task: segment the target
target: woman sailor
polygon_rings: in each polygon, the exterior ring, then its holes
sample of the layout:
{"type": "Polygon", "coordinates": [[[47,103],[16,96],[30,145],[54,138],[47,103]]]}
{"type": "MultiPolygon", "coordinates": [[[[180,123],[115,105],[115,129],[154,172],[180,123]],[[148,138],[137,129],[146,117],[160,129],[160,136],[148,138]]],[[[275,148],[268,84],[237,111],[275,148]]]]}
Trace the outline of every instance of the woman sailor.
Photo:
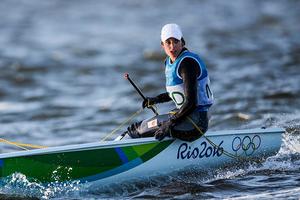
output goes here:
{"type": "Polygon", "coordinates": [[[181,139],[187,141],[192,141],[199,138],[202,134],[206,132],[208,128],[208,111],[213,103],[213,95],[210,86],[210,82],[207,69],[204,63],[198,55],[189,51],[185,46],[185,42],[180,27],[176,24],[166,24],[161,31],[161,46],[164,50],[167,56],[165,63],[166,89],[167,92],[154,97],[147,97],[143,103],[143,107],[149,107],[155,104],[171,101],[173,101],[178,108],[168,114],[160,115],[154,117],[137,123],[135,123],[128,127],[127,134],[133,138],[148,137],[155,136],[156,139],[161,140],[167,136],[181,139]]]}

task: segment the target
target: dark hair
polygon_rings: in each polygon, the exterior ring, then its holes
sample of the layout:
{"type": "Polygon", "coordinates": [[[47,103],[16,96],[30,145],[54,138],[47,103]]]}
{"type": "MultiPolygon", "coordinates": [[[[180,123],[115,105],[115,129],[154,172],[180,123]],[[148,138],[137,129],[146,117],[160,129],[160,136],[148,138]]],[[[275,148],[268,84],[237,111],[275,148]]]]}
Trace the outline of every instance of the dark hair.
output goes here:
{"type": "MultiPolygon", "coordinates": [[[[181,41],[183,45],[184,47],[186,43],[183,37],[182,36],[181,41]]],[[[162,40],[161,43],[162,44],[163,44],[162,40]]]]}
{"type": "Polygon", "coordinates": [[[183,44],[184,47],[186,43],[185,42],[184,38],[182,36],[181,41],[183,44]]]}

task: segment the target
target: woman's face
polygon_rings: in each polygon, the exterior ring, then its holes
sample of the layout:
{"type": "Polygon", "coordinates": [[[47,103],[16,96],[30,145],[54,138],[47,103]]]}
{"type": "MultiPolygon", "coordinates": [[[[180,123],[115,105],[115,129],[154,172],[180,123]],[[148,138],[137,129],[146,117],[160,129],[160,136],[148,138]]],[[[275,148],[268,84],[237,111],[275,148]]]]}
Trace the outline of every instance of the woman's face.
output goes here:
{"type": "Polygon", "coordinates": [[[173,62],[174,62],[182,50],[183,48],[183,44],[181,40],[178,40],[174,38],[170,38],[161,43],[162,47],[167,55],[169,56],[172,61],[173,62]]]}

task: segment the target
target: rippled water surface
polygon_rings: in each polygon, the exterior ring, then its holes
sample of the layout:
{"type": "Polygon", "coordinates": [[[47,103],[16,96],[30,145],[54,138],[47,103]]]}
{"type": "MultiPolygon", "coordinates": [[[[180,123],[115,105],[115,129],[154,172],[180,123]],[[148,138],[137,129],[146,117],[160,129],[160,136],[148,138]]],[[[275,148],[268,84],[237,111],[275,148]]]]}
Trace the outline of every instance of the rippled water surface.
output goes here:
{"type": "MultiPolygon", "coordinates": [[[[1,197],[22,196],[63,199],[133,198],[152,199],[156,198],[197,199],[201,198],[232,199],[300,199],[300,193],[300,100],[300,1],[295,0],[275,1],[244,0],[240,1],[205,0],[163,1],[156,0],[102,1],[93,0],[73,1],[3,0],[0,5],[0,137],[7,140],[49,146],[55,146],[99,141],[126,119],[140,108],[141,100],[134,90],[123,78],[123,73],[128,72],[140,86],[145,94],[149,96],[164,92],[163,57],[160,47],[160,28],[164,23],[175,22],[181,25],[189,49],[200,54],[207,64],[211,79],[216,102],[211,111],[211,119],[210,130],[240,129],[260,127],[281,127],[287,130],[279,153],[263,162],[224,169],[204,174],[194,170],[180,172],[166,176],[90,190],[74,182],[66,185],[51,185],[47,187],[29,181],[21,174],[15,174],[5,179],[0,189],[1,197]]],[[[1,153],[20,150],[11,145],[1,144],[1,153]]],[[[136,120],[151,116],[151,112],[144,111],[136,120]]],[[[161,111],[169,110],[171,104],[159,107],[161,111]]]]}

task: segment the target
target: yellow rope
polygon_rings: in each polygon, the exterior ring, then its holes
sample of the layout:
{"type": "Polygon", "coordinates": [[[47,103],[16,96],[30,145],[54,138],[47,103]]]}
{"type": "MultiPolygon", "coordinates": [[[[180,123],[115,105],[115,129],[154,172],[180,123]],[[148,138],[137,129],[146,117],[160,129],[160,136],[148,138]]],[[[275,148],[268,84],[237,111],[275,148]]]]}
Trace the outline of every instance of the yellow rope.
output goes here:
{"type": "MultiPolygon", "coordinates": [[[[29,149],[25,147],[27,147],[35,149],[43,148],[47,148],[47,146],[36,145],[23,143],[15,142],[10,141],[2,138],[0,138],[0,142],[10,145],[18,147],[24,150],[29,150],[29,149]]],[[[123,122],[116,128],[114,130],[101,140],[102,141],[106,140],[106,139],[117,131],[123,126],[130,121],[137,115],[144,110],[141,108],[133,114],[123,122]]],[[[157,108],[153,106],[156,111],[157,109],[157,108]]]]}
{"type": "Polygon", "coordinates": [[[137,115],[144,110],[143,109],[142,107],[141,109],[140,109],[134,113],[123,122],[116,128],[101,140],[101,142],[106,140],[108,137],[112,135],[116,132],[123,126],[130,121],[137,115]]]}
{"type": "MultiPolygon", "coordinates": [[[[201,136],[202,136],[214,147],[218,149],[221,148],[213,142],[207,137],[205,136],[203,132],[197,124],[189,117],[187,117],[188,119],[199,132],[200,132],[201,136]]],[[[241,157],[233,154],[227,151],[223,148],[223,150],[224,154],[232,158],[243,160],[245,159],[241,157]]]]}
{"type": "MultiPolygon", "coordinates": [[[[20,148],[24,150],[30,150],[25,147],[36,148],[46,148],[46,146],[35,145],[22,143],[17,142],[13,142],[6,140],[2,138],[0,138],[0,142],[15,146],[20,148]]],[[[144,109],[142,108],[133,114],[122,123],[110,133],[100,141],[105,141],[108,137],[112,135],[117,131],[123,126],[130,121],[144,109]]]]}
{"type": "MultiPolygon", "coordinates": [[[[207,137],[205,136],[203,132],[197,124],[188,116],[187,117],[187,118],[192,124],[199,132],[201,134],[201,138],[203,136],[212,146],[218,149],[219,147],[220,149],[219,145],[217,145],[213,142],[207,137]]],[[[223,150],[224,154],[232,158],[243,160],[244,160],[246,159],[237,155],[235,155],[227,151],[223,148],[223,150]]],[[[175,114],[176,112],[174,111],[168,112],[171,114],[175,114]]]]}
{"type": "Polygon", "coordinates": [[[11,145],[18,147],[24,150],[30,150],[25,147],[27,147],[39,149],[40,148],[48,148],[45,146],[36,145],[28,144],[24,143],[14,142],[9,141],[2,138],[0,138],[0,142],[11,145]]]}

